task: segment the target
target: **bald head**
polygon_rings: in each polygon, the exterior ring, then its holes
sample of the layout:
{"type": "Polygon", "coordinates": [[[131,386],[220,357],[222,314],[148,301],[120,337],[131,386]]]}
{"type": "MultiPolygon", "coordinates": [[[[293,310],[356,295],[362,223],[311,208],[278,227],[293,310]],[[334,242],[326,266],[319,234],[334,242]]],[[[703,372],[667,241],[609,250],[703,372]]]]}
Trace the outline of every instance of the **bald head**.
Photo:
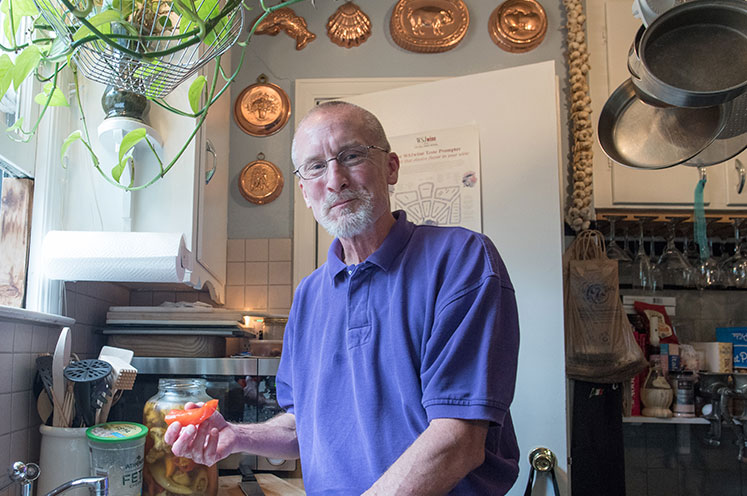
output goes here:
{"type": "Polygon", "coordinates": [[[294,134],[292,145],[292,160],[295,165],[299,166],[296,147],[297,143],[297,137],[324,122],[326,118],[332,116],[343,117],[353,125],[358,125],[371,144],[390,150],[391,148],[382,125],[375,115],[360,106],[351,103],[339,101],[329,101],[321,104],[310,110],[300,122],[294,134]]]}

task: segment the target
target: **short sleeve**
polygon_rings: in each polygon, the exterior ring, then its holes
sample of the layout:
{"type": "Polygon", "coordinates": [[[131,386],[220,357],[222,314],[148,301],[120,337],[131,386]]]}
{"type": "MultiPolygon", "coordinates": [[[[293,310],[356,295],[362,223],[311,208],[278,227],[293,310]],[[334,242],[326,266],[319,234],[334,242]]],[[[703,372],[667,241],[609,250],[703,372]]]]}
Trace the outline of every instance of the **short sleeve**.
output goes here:
{"type": "Polygon", "coordinates": [[[491,243],[481,255],[464,257],[469,264],[462,267],[461,273],[473,274],[473,281],[467,280],[460,274],[462,286],[457,286],[454,292],[449,291],[449,277],[445,282],[443,291],[448,294],[437,310],[432,328],[426,340],[421,369],[423,396],[422,402],[429,420],[436,418],[457,418],[490,421],[501,426],[514,396],[519,339],[518,315],[514,291],[498,255],[491,243]]]}

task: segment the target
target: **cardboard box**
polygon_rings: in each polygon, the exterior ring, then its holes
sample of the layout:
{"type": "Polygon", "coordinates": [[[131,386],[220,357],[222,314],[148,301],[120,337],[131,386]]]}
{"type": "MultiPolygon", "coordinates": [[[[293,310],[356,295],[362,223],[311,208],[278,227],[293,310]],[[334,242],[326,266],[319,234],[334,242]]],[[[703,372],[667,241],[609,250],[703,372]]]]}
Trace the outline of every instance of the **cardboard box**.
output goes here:
{"type": "Polygon", "coordinates": [[[703,342],[699,343],[691,343],[696,351],[703,351],[706,364],[701,364],[701,368],[709,372],[726,373],[733,373],[733,347],[732,343],[718,342],[703,342]]]}
{"type": "Polygon", "coordinates": [[[743,368],[747,367],[747,327],[721,327],[716,329],[716,337],[717,341],[731,343],[733,344],[733,366],[736,368],[743,368]]]}

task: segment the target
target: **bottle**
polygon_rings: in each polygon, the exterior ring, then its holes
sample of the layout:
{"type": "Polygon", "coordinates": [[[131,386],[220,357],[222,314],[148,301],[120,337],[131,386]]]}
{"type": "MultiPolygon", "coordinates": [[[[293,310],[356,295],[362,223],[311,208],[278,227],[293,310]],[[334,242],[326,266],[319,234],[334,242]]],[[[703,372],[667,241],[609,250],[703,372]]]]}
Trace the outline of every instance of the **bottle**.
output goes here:
{"type": "Polygon", "coordinates": [[[685,370],[671,374],[674,392],[674,402],[672,408],[674,417],[695,417],[695,402],[694,385],[695,379],[692,371],[685,370]]]}
{"type": "Polygon", "coordinates": [[[672,417],[672,412],[669,407],[672,402],[673,394],[671,387],[664,376],[661,366],[661,362],[657,359],[651,359],[649,372],[641,392],[641,400],[644,406],[641,412],[643,416],[666,418],[672,417]]]}
{"type": "Polygon", "coordinates": [[[172,453],[170,445],[166,444],[163,437],[167,427],[165,416],[171,409],[183,409],[186,402],[205,402],[213,399],[206,393],[206,381],[202,379],[190,378],[159,379],[158,393],[149,399],[144,406],[143,422],[149,430],[145,448],[145,461],[143,473],[143,495],[150,496],[216,496],[218,488],[218,469],[217,464],[210,467],[196,463],[187,458],[177,457],[172,453]]]}

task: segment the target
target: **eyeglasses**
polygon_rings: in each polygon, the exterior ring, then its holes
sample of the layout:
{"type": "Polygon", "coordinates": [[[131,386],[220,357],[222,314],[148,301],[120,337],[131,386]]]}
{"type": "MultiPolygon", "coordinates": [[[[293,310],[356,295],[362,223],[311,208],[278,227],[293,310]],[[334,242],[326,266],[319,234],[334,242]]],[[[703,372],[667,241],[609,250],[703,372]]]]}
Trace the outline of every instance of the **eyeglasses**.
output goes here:
{"type": "Polygon", "coordinates": [[[298,175],[301,179],[308,180],[316,179],[322,177],[327,171],[329,162],[335,160],[343,167],[351,169],[361,165],[367,160],[370,149],[374,149],[389,153],[389,150],[375,145],[359,145],[343,149],[334,157],[328,159],[320,160],[301,165],[293,173],[298,175]]]}

